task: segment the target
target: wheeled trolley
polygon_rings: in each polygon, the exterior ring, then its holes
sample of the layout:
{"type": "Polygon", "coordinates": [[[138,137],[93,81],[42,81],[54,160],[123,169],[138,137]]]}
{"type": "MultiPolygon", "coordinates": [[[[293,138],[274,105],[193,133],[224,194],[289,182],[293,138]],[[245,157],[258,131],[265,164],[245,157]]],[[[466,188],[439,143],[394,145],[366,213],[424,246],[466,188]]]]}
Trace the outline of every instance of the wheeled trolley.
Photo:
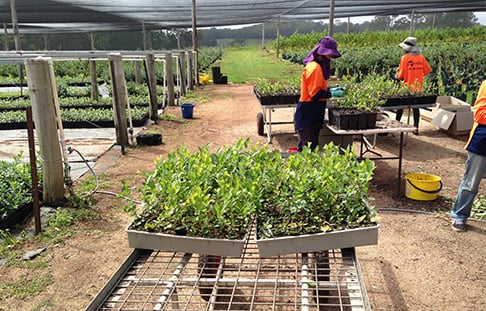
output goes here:
{"type": "Polygon", "coordinates": [[[359,263],[354,248],[330,250],[318,252],[285,255],[265,258],[259,256],[254,247],[249,246],[241,257],[218,257],[199,259],[204,255],[179,252],[169,252],[135,249],[114,276],[92,301],[86,310],[269,310],[321,310],[330,308],[338,310],[371,310],[359,263]]]}
{"type": "Polygon", "coordinates": [[[276,109],[280,109],[284,108],[289,109],[293,109],[294,113],[297,106],[297,102],[293,104],[285,104],[265,105],[261,105],[262,112],[257,113],[256,119],[257,125],[257,134],[263,136],[266,131],[268,142],[271,143],[272,139],[272,125],[283,124],[293,124],[293,120],[287,121],[277,121],[279,122],[272,121],[272,113],[276,109]]]}

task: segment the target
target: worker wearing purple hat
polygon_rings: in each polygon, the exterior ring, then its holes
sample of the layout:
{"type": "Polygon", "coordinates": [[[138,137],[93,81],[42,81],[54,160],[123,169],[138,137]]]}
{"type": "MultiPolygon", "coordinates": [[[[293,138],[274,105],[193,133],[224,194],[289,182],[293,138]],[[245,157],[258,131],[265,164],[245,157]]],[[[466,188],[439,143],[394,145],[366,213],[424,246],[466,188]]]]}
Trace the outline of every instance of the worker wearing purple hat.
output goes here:
{"type": "Polygon", "coordinates": [[[327,82],[330,76],[330,67],[331,59],[340,57],[341,55],[337,48],[337,43],[332,37],[326,36],[319,41],[319,42],[303,61],[304,67],[301,80],[301,93],[294,117],[294,125],[299,136],[298,151],[302,151],[304,147],[309,145],[313,149],[319,146],[318,137],[324,121],[324,116],[327,100],[331,95],[327,82]]]}

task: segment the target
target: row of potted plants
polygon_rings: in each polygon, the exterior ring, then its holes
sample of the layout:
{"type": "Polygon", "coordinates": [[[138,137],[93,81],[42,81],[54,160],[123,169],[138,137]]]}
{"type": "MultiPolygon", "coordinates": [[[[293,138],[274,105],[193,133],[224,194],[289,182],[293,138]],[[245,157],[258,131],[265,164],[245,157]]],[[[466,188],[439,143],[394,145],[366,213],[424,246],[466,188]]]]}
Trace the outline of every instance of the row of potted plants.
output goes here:
{"type": "MultiPolygon", "coordinates": [[[[104,127],[114,127],[113,115],[113,111],[111,108],[107,109],[95,108],[67,108],[62,110],[61,115],[64,128],[81,128],[104,127]]],[[[26,112],[23,110],[12,110],[0,112],[0,130],[17,129],[22,129],[26,128],[26,112]]],[[[130,113],[132,120],[134,126],[143,126],[148,118],[148,113],[147,108],[141,107],[132,107],[130,113]]]]}
{"type": "MultiPolygon", "coordinates": [[[[355,76],[345,77],[338,81],[341,89],[345,91],[345,95],[341,97],[336,97],[329,106],[329,123],[345,130],[350,129],[366,129],[375,128],[378,114],[380,107],[387,106],[411,106],[419,104],[435,103],[437,95],[430,95],[430,84],[425,81],[421,92],[413,92],[404,84],[396,80],[391,79],[386,76],[373,73],[363,76],[355,76]]],[[[300,86],[298,79],[292,78],[286,80],[276,81],[272,81],[265,79],[260,79],[255,83],[254,92],[262,105],[281,104],[296,104],[299,98],[300,86]]]]}
{"type": "MultiPolygon", "coordinates": [[[[234,253],[227,249],[212,248],[206,241],[202,242],[201,238],[208,239],[245,240],[256,216],[257,239],[261,241],[279,237],[317,234],[362,227],[372,227],[377,225],[373,210],[363,203],[375,165],[371,160],[358,161],[351,149],[342,150],[332,144],[327,145],[320,151],[306,148],[303,152],[284,157],[278,152],[270,150],[267,146],[249,145],[249,140],[240,140],[235,146],[229,145],[211,154],[208,144],[192,154],[184,145],[168,155],[166,159],[158,158],[155,171],[145,174],[145,181],[141,190],[143,204],[140,208],[133,204],[128,204],[127,209],[135,218],[127,229],[130,246],[140,248],[153,248],[204,253],[214,255],[234,253]],[[164,243],[164,235],[196,238],[196,246],[191,249],[181,249],[181,243],[164,243]],[[146,232],[156,234],[155,243],[150,242],[146,232]],[[144,238],[136,238],[141,232],[144,238]]],[[[353,242],[359,244],[359,238],[353,242]]]]}

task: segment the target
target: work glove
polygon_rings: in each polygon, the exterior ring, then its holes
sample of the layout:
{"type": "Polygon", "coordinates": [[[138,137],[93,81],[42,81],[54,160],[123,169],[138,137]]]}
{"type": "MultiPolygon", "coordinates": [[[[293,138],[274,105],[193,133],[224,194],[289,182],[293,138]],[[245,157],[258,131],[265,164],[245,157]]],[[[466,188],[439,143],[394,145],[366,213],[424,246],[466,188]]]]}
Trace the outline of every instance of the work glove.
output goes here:
{"type": "Polygon", "coordinates": [[[330,90],[332,97],[343,97],[345,94],[345,89],[342,87],[333,87],[335,88],[331,88],[330,90]]]}

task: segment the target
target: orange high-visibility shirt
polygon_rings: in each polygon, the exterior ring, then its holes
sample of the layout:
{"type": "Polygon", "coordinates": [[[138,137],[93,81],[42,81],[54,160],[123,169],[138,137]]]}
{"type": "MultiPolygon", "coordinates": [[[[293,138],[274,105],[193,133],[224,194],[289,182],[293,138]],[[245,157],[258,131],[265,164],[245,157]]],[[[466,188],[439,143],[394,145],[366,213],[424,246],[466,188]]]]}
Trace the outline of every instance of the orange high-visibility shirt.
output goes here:
{"type": "Polygon", "coordinates": [[[431,72],[431,68],[426,59],[422,54],[404,54],[401,58],[399,68],[397,73],[397,77],[399,80],[403,80],[406,85],[408,85],[409,89],[413,91],[422,91],[423,78],[431,72]]]}
{"type": "Polygon", "coordinates": [[[479,89],[475,103],[473,108],[474,114],[474,121],[479,124],[486,125],[486,80],[484,81],[483,81],[479,89]]]}
{"type": "Polygon", "coordinates": [[[473,107],[473,116],[474,122],[467,142],[464,148],[467,149],[470,144],[477,127],[481,124],[482,125],[486,125],[486,80],[484,80],[481,85],[479,89],[475,103],[473,107]]]}
{"type": "MultiPolygon", "coordinates": [[[[317,62],[313,61],[307,64],[302,72],[301,87],[300,102],[308,102],[313,101],[312,97],[317,94],[319,90],[328,90],[326,78],[325,80],[322,69],[320,65],[317,62]]],[[[327,99],[320,99],[320,101],[324,101],[327,99]]]]}

